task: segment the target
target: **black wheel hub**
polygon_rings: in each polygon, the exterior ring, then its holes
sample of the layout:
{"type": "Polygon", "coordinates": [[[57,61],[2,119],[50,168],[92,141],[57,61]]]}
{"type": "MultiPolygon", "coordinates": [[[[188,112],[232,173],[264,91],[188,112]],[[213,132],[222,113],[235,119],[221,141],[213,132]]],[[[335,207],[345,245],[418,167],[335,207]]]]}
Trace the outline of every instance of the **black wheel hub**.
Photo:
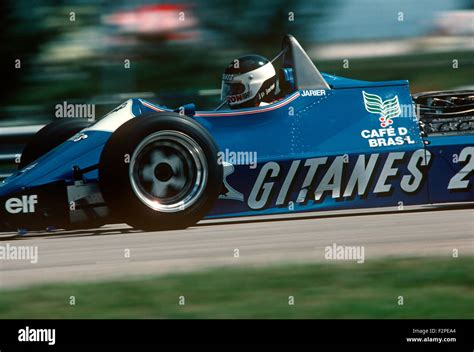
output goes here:
{"type": "Polygon", "coordinates": [[[162,182],[166,182],[171,179],[171,178],[174,174],[172,169],[170,165],[166,163],[159,163],[155,168],[154,172],[157,179],[162,182]]]}

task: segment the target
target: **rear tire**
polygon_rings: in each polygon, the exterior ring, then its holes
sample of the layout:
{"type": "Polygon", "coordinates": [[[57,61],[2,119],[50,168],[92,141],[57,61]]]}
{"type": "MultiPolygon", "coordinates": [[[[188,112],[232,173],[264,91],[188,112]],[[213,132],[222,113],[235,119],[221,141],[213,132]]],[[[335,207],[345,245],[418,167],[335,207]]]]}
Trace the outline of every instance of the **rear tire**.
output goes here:
{"type": "Polygon", "coordinates": [[[222,166],[217,161],[218,148],[207,130],[193,119],[172,113],[158,113],[131,119],[115,131],[105,146],[99,164],[99,184],[105,201],[111,212],[112,222],[125,222],[133,227],[148,231],[159,230],[182,229],[193,225],[203,218],[210,209],[220,193],[222,181],[222,166]]]}
{"type": "Polygon", "coordinates": [[[22,153],[20,162],[18,166],[21,169],[47,153],[70,138],[83,129],[88,127],[92,124],[86,120],[76,118],[78,119],[67,119],[55,121],[45,126],[38,131],[27,144],[22,153]]]}

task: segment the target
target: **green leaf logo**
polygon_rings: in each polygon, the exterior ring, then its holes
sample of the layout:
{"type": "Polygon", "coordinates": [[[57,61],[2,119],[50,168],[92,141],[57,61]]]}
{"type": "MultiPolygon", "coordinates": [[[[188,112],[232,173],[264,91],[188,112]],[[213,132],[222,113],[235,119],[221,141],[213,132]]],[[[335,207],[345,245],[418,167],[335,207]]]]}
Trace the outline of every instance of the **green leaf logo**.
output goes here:
{"type": "Polygon", "coordinates": [[[369,113],[378,114],[380,115],[379,120],[381,123],[381,127],[385,127],[389,126],[393,124],[393,118],[401,116],[401,110],[397,95],[390,99],[383,101],[381,97],[375,94],[365,93],[367,92],[363,91],[364,104],[366,109],[369,113]]]}

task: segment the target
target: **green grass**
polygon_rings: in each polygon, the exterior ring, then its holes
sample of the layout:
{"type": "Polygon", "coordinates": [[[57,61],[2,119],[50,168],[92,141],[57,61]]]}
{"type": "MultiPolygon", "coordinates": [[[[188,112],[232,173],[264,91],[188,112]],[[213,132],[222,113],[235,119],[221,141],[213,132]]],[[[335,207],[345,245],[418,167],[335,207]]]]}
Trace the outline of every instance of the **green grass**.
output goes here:
{"type": "Polygon", "coordinates": [[[234,269],[224,268],[194,273],[178,274],[160,277],[101,283],[55,284],[0,291],[0,318],[474,318],[474,259],[421,259],[409,258],[405,259],[388,259],[358,264],[328,263],[257,268],[249,267],[234,269]],[[76,306],[69,305],[69,296],[76,296],[76,306]],[[288,305],[288,296],[295,296],[295,305],[288,305]],[[178,305],[179,296],[185,296],[185,306],[178,305]],[[404,296],[404,305],[397,305],[398,296],[404,296]]]}

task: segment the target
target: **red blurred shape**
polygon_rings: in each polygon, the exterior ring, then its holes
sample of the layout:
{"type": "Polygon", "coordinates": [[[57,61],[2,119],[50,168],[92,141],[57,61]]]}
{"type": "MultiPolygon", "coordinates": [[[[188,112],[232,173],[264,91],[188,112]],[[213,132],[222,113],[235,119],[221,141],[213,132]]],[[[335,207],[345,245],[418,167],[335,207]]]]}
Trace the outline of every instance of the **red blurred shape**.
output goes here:
{"type": "Polygon", "coordinates": [[[189,6],[185,4],[155,4],[149,5],[141,6],[131,10],[125,10],[116,12],[104,17],[104,23],[118,26],[122,32],[141,34],[162,35],[166,38],[173,39],[188,39],[195,35],[191,33],[180,33],[181,31],[195,28],[199,22],[192,13],[189,6]]]}

